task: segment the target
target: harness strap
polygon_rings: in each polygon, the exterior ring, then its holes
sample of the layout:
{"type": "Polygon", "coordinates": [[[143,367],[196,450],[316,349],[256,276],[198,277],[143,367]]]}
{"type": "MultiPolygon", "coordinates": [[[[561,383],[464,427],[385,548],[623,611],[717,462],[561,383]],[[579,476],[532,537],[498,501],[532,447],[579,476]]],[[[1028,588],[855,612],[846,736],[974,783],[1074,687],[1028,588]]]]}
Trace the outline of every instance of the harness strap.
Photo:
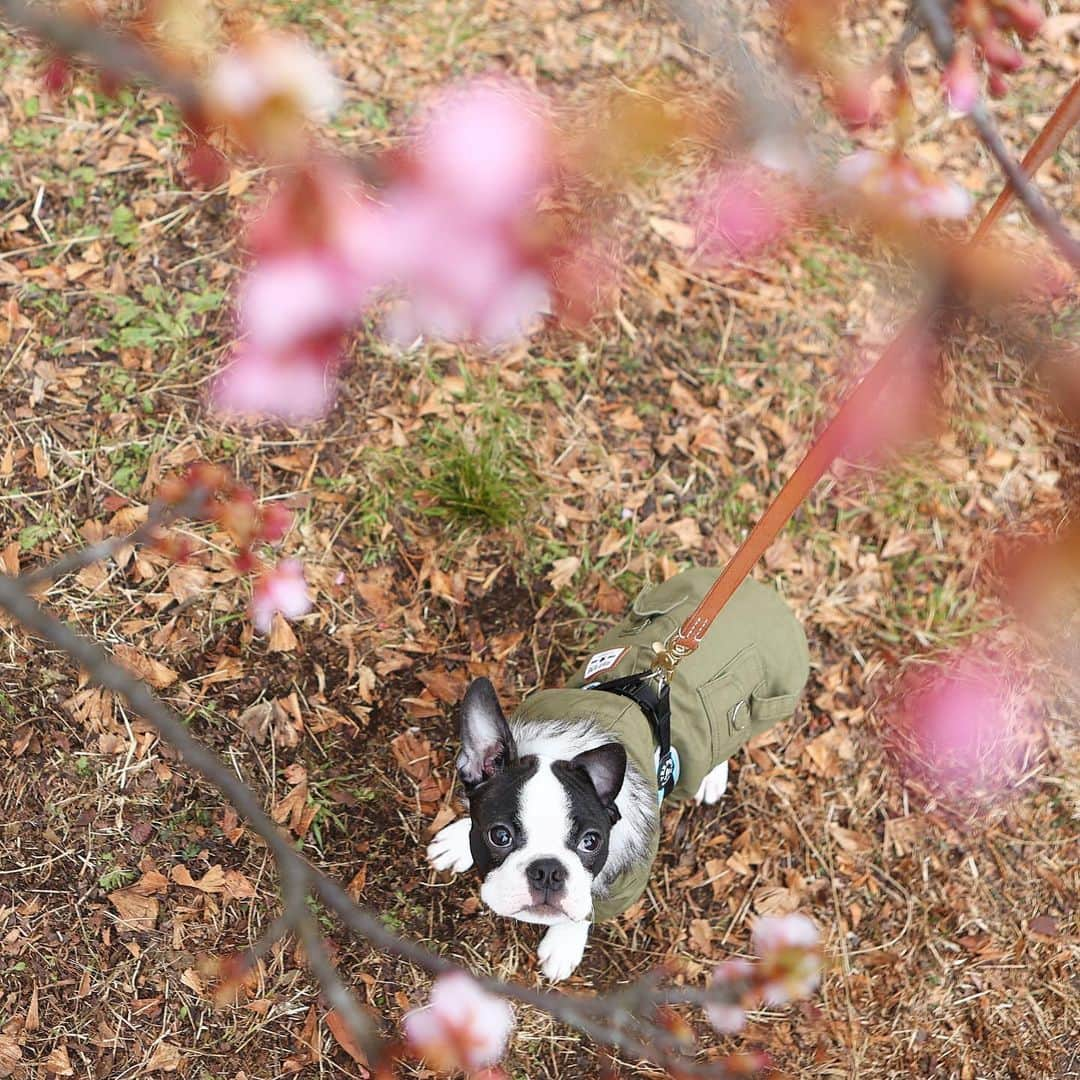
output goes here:
{"type": "Polygon", "coordinates": [[[676,765],[671,743],[671,723],[670,690],[667,680],[658,680],[651,671],[647,671],[599,683],[590,684],[583,689],[612,693],[631,700],[639,707],[648,720],[659,749],[657,765],[657,783],[660,800],[671,793],[677,780],[676,765]]]}

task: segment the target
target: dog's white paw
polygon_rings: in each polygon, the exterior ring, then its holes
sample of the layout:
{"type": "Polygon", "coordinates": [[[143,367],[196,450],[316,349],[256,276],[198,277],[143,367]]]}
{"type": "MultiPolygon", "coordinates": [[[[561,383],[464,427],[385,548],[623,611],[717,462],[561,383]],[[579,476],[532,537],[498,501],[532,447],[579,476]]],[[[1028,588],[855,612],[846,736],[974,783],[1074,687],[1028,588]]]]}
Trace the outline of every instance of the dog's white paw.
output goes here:
{"type": "Polygon", "coordinates": [[[569,977],[579,965],[583,957],[591,924],[587,922],[566,922],[556,924],[550,927],[541,940],[538,950],[538,956],[543,974],[550,982],[560,982],[569,977]]]}
{"type": "Polygon", "coordinates": [[[708,805],[717,803],[726,791],[728,780],[728,763],[724,762],[709,772],[703,779],[694,797],[696,802],[700,805],[704,804],[708,805]]]}
{"type": "Polygon", "coordinates": [[[449,870],[460,873],[468,870],[474,864],[469,839],[471,828],[471,818],[465,817],[452,822],[439,831],[428,846],[426,854],[428,861],[433,868],[440,871],[449,870]]]}

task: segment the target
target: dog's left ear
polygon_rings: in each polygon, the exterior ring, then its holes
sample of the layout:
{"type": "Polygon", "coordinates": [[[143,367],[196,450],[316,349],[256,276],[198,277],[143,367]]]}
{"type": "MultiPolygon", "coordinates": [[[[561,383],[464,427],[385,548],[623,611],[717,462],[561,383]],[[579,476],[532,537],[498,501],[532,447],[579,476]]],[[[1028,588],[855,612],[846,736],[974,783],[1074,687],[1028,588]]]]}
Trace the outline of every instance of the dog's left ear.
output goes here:
{"type": "Polygon", "coordinates": [[[571,763],[583,769],[589,777],[602,804],[609,809],[614,807],[615,800],[622,786],[625,775],[627,760],[626,750],[621,743],[612,742],[582,753],[573,758],[571,763]]]}
{"type": "Polygon", "coordinates": [[[510,764],[516,756],[516,747],[508,724],[498,701],[493,685],[487,678],[477,678],[468,687],[461,707],[461,736],[462,748],[456,760],[458,771],[466,787],[471,787],[490,777],[510,764]]]}

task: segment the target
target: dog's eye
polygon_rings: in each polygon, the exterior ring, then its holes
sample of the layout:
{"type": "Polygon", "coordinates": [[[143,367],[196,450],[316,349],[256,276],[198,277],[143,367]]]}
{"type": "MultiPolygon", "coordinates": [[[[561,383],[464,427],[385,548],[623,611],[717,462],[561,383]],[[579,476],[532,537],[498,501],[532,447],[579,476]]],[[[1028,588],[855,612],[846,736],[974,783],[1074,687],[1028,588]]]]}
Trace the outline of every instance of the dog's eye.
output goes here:
{"type": "Polygon", "coordinates": [[[601,838],[598,832],[590,830],[584,833],[579,842],[579,846],[586,851],[591,852],[596,851],[599,847],[601,842],[601,838]]]}
{"type": "Polygon", "coordinates": [[[504,848],[509,846],[512,842],[513,837],[510,829],[502,825],[496,825],[491,828],[488,833],[488,838],[493,847],[500,848],[504,848]]]}

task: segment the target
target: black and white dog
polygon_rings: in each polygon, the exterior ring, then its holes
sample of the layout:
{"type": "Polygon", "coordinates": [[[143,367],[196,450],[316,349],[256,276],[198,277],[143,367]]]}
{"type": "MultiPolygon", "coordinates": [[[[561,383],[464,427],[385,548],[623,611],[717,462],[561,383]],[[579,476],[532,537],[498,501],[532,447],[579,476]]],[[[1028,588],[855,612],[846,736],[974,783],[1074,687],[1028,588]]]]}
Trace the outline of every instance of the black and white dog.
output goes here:
{"type": "MultiPolygon", "coordinates": [[[[624,745],[588,720],[505,719],[491,682],[479,678],[468,687],[461,711],[461,750],[456,763],[469,799],[470,816],[453,822],[438,833],[427,849],[428,862],[436,869],[463,872],[475,865],[482,877],[481,898],[497,914],[549,927],[538,952],[543,974],[553,982],[568,978],[582,960],[593,917],[594,899],[631,866],[651,863],[659,820],[656,782],[631,765],[624,745]]],[[[699,804],[717,802],[727,787],[726,761],[707,774],[695,795],[699,804]]]]}

